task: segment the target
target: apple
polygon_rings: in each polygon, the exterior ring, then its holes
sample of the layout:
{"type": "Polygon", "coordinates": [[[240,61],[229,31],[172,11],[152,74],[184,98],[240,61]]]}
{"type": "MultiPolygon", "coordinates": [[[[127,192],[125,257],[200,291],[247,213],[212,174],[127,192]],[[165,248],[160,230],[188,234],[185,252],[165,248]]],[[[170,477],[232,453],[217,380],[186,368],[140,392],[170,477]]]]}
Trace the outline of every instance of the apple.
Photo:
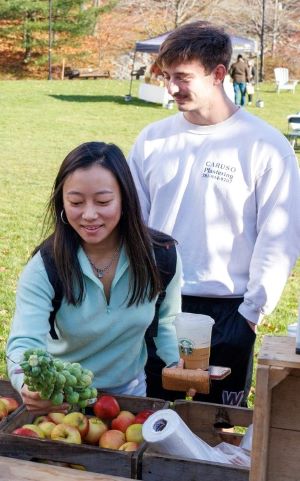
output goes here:
{"type": "Polygon", "coordinates": [[[133,423],[135,419],[135,415],[129,411],[122,410],[124,411],[120,411],[119,415],[112,420],[111,424],[111,428],[114,429],[124,432],[126,431],[127,427],[133,423]]]}
{"type": "Polygon", "coordinates": [[[46,438],[51,438],[51,433],[54,428],[57,425],[51,421],[43,421],[38,424],[38,426],[45,435],[46,438]]]}
{"type": "Polygon", "coordinates": [[[67,424],[73,426],[77,428],[81,436],[81,438],[84,438],[88,432],[89,426],[88,419],[86,415],[85,415],[81,412],[72,412],[66,415],[65,415],[62,422],[63,424],[67,424]]]}
{"type": "Polygon", "coordinates": [[[12,434],[20,436],[36,438],[41,438],[38,433],[37,433],[31,429],[22,427],[18,428],[16,428],[12,433],[12,434]]]}
{"type": "Polygon", "coordinates": [[[37,437],[42,439],[45,438],[45,435],[43,431],[37,426],[33,424],[25,424],[20,428],[18,428],[13,431],[14,434],[23,435],[21,436],[37,437]],[[22,431],[23,429],[23,433],[22,431]]]}
{"type": "Polygon", "coordinates": [[[137,423],[133,424],[131,424],[127,429],[125,433],[126,441],[128,441],[135,442],[139,444],[143,442],[144,440],[142,434],[142,430],[143,424],[137,423]]]}
{"type": "Polygon", "coordinates": [[[139,444],[135,442],[129,441],[130,442],[125,442],[124,444],[120,446],[119,450],[124,451],[136,451],[138,449],[139,445],[139,444]]]}
{"type": "Polygon", "coordinates": [[[51,440],[64,442],[67,443],[81,444],[81,436],[77,428],[73,426],[63,423],[61,423],[56,425],[53,429],[51,433],[51,440]]]}
{"type": "Polygon", "coordinates": [[[5,403],[0,399],[0,420],[7,416],[8,414],[8,409],[5,403]]]}
{"type": "Polygon", "coordinates": [[[120,412],[120,407],[117,400],[112,396],[108,395],[104,395],[97,399],[97,400],[93,406],[93,411],[95,415],[96,416],[102,419],[112,419],[116,417],[120,412]]]}
{"type": "Polygon", "coordinates": [[[14,398],[10,397],[0,397],[0,400],[6,405],[8,412],[9,413],[10,413],[16,410],[19,406],[19,404],[14,398]]]}
{"type": "Polygon", "coordinates": [[[43,422],[48,422],[49,420],[48,416],[44,415],[40,415],[42,416],[38,416],[33,420],[33,424],[37,425],[38,426],[43,422]]]}
{"type": "Polygon", "coordinates": [[[116,430],[106,430],[108,431],[104,432],[100,438],[99,442],[99,446],[103,448],[114,449],[119,449],[121,445],[125,443],[126,439],[125,440],[125,435],[122,431],[116,430]]]}
{"type": "Polygon", "coordinates": [[[59,424],[63,422],[63,418],[65,417],[65,414],[61,412],[49,412],[47,416],[48,417],[50,421],[54,422],[55,424],[59,424]]]}
{"type": "Polygon", "coordinates": [[[153,414],[154,412],[154,410],[150,409],[146,409],[140,412],[136,415],[134,423],[139,424],[143,424],[149,416],[153,414]]]}
{"type": "Polygon", "coordinates": [[[84,442],[97,445],[102,434],[108,430],[107,426],[100,418],[96,417],[92,417],[88,418],[88,425],[89,423],[88,431],[85,437],[84,438],[84,442]]]}

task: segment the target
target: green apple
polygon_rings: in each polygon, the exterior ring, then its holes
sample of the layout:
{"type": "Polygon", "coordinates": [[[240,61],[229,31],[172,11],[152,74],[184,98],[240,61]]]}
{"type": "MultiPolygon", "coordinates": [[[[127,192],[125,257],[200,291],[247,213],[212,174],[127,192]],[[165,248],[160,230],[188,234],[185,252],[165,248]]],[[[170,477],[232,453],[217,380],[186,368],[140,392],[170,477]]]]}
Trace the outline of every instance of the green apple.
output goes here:
{"type": "Polygon", "coordinates": [[[131,424],[127,429],[125,434],[127,443],[128,442],[135,442],[139,444],[143,442],[144,440],[142,434],[142,430],[143,424],[137,423],[134,424],[131,424]]]}
{"type": "Polygon", "coordinates": [[[66,443],[81,444],[81,436],[77,428],[73,426],[63,423],[59,424],[57,424],[53,429],[51,433],[51,440],[64,442],[66,443]]]}

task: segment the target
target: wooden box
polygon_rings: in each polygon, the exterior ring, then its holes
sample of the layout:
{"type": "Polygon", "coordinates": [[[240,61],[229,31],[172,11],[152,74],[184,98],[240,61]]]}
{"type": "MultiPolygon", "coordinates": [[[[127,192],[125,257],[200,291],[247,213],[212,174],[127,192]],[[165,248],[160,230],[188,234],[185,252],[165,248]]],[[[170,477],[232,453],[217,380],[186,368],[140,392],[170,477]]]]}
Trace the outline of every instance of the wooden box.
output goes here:
{"type": "MultiPolygon", "coordinates": [[[[143,452],[142,463],[142,471],[141,476],[144,481],[226,481],[248,481],[249,477],[249,469],[241,467],[225,464],[194,460],[167,455],[154,454],[148,448],[143,452]]],[[[211,446],[215,446],[223,441],[238,445],[243,435],[222,431],[222,426],[235,426],[248,427],[252,422],[252,411],[248,409],[236,407],[213,404],[191,401],[175,401],[173,407],[192,431],[211,446]]]]}
{"type": "Polygon", "coordinates": [[[295,337],[276,336],[265,336],[259,353],[256,384],[256,393],[254,411],[252,458],[250,481],[299,481],[300,477],[300,355],[295,354],[295,337]]]}
{"type": "MultiPolygon", "coordinates": [[[[101,448],[84,444],[70,444],[66,443],[20,436],[11,434],[14,429],[27,423],[31,423],[36,416],[26,410],[25,409],[0,428],[0,455],[33,461],[45,460],[55,462],[80,465],[87,471],[136,479],[138,474],[139,458],[140,454],[144,448],[143,444],[136,452],[128,452],[101,448]]],[[[131,396],[113,396],[118,400],[121,410],[129,410],[135,414],[145,409],[151,409],[156,410],[168,407],[167,401],[157,399],[131,396]]],[[[86,414],[92,414],[92,408],[86,409],[86,414]]]]}
{"type": "Polygon", "coordinates": [[[3,397],[11,397],[15,399],[19,404],[19,408],[2,419],[0,423],[0,427],[4,424],[8,422],[14,416],[19,413],[19,411],[23,409],[22,399],[18,392],[12,387],[11,383],[7,380],[0,380],[0,398],[3,397]]]}

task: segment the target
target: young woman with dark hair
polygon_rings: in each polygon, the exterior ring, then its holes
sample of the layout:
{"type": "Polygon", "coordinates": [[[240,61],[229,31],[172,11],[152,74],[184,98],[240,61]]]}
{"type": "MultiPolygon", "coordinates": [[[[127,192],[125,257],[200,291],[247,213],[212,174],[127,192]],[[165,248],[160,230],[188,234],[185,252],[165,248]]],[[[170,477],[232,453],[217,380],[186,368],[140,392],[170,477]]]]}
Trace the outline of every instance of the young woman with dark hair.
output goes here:
{"type": "MultiPolygon", "coordinates": [[[[122,151],[115,145],[102,142],[87,142],[77,147],[67,155],[60,168],[54,184],[45,219],[45,228],[53,230],[49,237],[37,248],[21,275],[17,292],[16,309],[7,348],[9,373],[13,386],[19,390],[28,410],[65,410],[67,405],[52,406],[50,401],[42,401],[38,394],[30,392],[23,382],[22,375],[15,373],[17,363],[21,361],[22,355],[27,348],[39,347],[64,360],[78,362],[95,373],[94,384],[97,388],[117,394],[145,395],[145,381],[144,368],[147,358],[144,335],[154,316],[155,305],[161,286],[160,275],[155,263],[150,232],[142,221],[137,194],[130,171],[122,151]],[[48,278],[40,251],[45,245],[49,248],[62,286],[63,296],[61,305],[56,314],[55,324],[58,340],[49,337],[49,317],[52,310],[53,288],[48,278]]],[[[158,334],[155,340],[158,354],[167,365],[177,362],[179,358],[173,320],[180,307],[181,264],[178,260],[176,272],[166,291],[166,297],[160,308],[158,334]]]]}

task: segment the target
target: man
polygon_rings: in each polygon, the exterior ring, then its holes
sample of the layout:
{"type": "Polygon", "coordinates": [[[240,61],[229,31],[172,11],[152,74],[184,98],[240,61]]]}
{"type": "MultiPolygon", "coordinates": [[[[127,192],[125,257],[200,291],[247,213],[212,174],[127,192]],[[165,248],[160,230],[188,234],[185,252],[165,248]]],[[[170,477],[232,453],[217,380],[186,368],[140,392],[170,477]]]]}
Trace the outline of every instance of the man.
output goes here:
{"type": "Polygon", "coordinates": [[[248,67],[241,54],[239,54],[236,62],[232,64],[229,71],[230,75],[233,80],[233,84],[235,96],[235,104],[243,106],[245,105],[246,87],[246,83],[250,81],[248,67]]]}
{"type": "Polygon", "coordinates": [[[300,191],[299,170],[293,149],[283,135],[265,122],[235,105],[224,92],[223,81],[227,71],[232,51],[230,37],[220,29],[197,22],[180,27],[169,35],[161,47],[158,58],[169,93],[173,96],[180,112],[150,125],[141,132],[129,156],[129,162],[137,187],[145,221],[152,227],[172,235],[177,241],[183,264],[182,310],[210,315],[216,322],[213,328],[210,364],[231,367],[232,374],[222,381],[213,381],[209,395],[202,395],[197,398],[210,402],[240,405],[245,404],[251,382],[250,369],[255,339],[256,325],[275,308],[290,272],[299,254],[300,242],[300,191]]]}

